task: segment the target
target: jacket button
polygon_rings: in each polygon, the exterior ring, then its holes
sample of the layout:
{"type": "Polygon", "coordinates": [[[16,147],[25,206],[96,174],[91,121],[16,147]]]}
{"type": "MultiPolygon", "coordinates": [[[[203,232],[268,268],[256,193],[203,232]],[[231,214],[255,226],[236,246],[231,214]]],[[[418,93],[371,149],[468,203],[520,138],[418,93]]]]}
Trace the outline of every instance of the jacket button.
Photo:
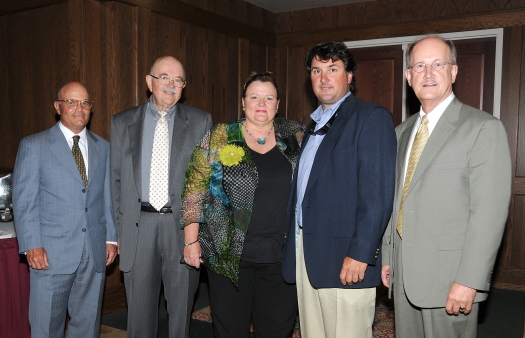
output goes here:
{"type": "Polygon", "coordinates": [[[140,202],[140,197],[139,199],[139,204],[140,202]]]}
{"type": "Polygon", "coordinates": [[[86,228],[84,228],[83,227],[82,232],[86,232],[86,228]]]}
{"type": "Polygon", "coordinates": [[[89,211],[88,210],[88,208],[85,208],[85,212],[89,211]]]}
{"type": "Polygon", "coordinates": [[[82,192],[85,193],[86,191],[86,189],[82,189],[82,192]]]}
{"type": "Polygon", "coordinates": [[[136,223],[136,227],[138,227],[138,223],[136,223]]]}

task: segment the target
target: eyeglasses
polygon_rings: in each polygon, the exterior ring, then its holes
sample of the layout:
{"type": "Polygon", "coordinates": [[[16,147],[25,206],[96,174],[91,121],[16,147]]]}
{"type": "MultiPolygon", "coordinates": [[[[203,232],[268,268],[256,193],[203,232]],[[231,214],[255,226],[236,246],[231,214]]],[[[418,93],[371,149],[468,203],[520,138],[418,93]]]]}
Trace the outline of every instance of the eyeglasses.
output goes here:
{"type": "Polygon", "coordinates": [[[80,102],[81,109],[86,109],[86,110],[91,108],[94,101],[92,100],[80,100],[70,99],[66,99],[64,100],[55,100],[58,102],[63,102],[70,108],[76,108],[80,102]]]}
{"type": "Polygon", "coordinates": [[[337,111],[335,114],[333,114],[329,121],[322,127],[319,130],[315,131],[315,130],[317,123],[314,121],[313,120],[308,131],[308,134],[313,135],[325,135],[328,131],[333,123],[337,115],[337,111]]]}
{"type": "Polygon", "coordinates": [[[149,74],[149,76],[150,76],[158,80],[159,84],[164,85],[168,85],[172,80],[173,82],[175,87],[178,87],[183,88],[186,83],[186,81],[179,77],[174,77],[176,78],[171,79],[167,76],[163,75],[159,77],[149,74]]]}
{"type": "Polygon", "coordinates": [[[445,62],[441,61],[437,60],[439,61],[435,61],[431,64],[427,64],[422,62],[417,63],[413,66],[408,69],[410,69],[414,70],[417,74],[418,73],[425,71],[427,65],[430,65],[434,70],[439,71],[443,69],[446,64],[452,64],[449,62],[445,62]]]}

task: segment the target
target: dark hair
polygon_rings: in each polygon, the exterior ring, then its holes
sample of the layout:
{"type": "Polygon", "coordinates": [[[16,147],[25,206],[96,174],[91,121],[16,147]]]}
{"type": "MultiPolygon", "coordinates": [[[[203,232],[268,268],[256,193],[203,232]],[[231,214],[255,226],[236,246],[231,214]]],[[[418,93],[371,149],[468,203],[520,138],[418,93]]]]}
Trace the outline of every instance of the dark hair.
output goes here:
{"type": "Polygon", "coordinates": [[[279,92],[275,76],[272,72],[266,71],[264,72],[252,72],[247,79],[244,85],[243,89],[242,98],[246,97],[246,90],[249,85],[253,82],[256,81],[265,82],[269,82],[273,84],[276,90],[277,94],[277,100],[279,100],[279,92]]]}
{"type": "Polygon", "coordinates": [[[457,63],[457,52],[454,44],[451,40],[447,40],[442,37],[438,35],[433,34],[431,35],[427,35],[413,42],[409,45],[408,46],[406,50],[405,59],[407,68],[411,68],[411,59],[412,55],[411,55],[415,46],[416,45],[421,41],[427,38],[436,38],[442,41],[449,47],[450,55],[450,61],[452,65],[456,65],[457,63]]]}
{"type": "MultiPolygon", "coordinates": [[[[330,60],[334,61],[340,60],[343,62],[346,73],[353,73],[357,69],[357,65],[350,51],[346,45],[341,42],[332,41],[319,44],[310,49],[307,55],[305,62],[306,70],[309,75],[311,74],[311,65],[314,58],[323,62],[326,62],[330,60]]],[[[350,84],[350,90],[353,91],[355,87],[355,77],[352,77],[352,81],[350,84]]]]}

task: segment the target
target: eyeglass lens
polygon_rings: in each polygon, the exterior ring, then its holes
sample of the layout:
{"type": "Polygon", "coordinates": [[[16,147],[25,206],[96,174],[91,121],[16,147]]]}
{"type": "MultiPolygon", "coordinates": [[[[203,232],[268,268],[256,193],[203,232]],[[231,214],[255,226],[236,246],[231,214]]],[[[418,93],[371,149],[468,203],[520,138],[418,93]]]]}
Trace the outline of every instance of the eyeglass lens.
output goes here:
{"type": "Polygon", "coordinates": [[[70,108],[77,108],[79,101],[81,106],[84,109],[88,109],[92,107],[92,101],[90,100],[80,100],[68,99],[66,100],[60,100],[62,101],[70,108]]]}
{"type": "Polygon", "coordinates": [[[172,80],[174,84],[174,86],[179,87],[183,87],[185,83],[185,82],[182,78],[178,77],[171,79],[167,76],[163,75],[159,77],[157,77],[153,75],[150,74],[151,77],[156,78],[161,85],[168,85],[172,80]]]}

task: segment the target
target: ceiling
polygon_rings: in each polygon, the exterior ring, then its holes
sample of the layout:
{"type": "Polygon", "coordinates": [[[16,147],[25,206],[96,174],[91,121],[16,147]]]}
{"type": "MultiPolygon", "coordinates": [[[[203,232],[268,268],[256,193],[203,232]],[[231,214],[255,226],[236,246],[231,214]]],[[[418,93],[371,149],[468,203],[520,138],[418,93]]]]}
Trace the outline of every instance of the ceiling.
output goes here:
{"type": "Polygon", "coordinates": [[[248,2],[272,12],[276,13],[283,12],[306,9],[320,7],[325,7],[352,3],[365,2],[374,0],[243,0],[248,2]]]}

